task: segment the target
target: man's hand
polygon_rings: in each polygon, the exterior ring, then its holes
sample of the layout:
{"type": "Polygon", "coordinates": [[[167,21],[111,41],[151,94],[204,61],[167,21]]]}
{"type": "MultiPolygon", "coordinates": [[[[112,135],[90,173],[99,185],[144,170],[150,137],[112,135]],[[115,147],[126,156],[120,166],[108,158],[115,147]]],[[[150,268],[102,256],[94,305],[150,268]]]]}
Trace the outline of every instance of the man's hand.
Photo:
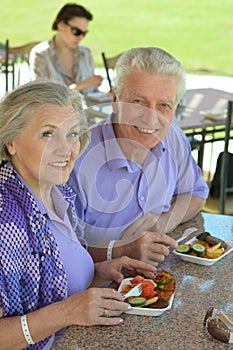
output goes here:
{"type": "Polygon", "coordinates": [[[113,257],[125,255],[130,257],[134,259],[137,259],[156,266],[165,259],[165,257],[169,255],[169,248],[173,249],[177,247],[177,244],[175,240],[165,234],[158,232],[154,232],[148,231],[140,235],[136,234],[122,240],[116,241],[113,252],[113,257]]]}

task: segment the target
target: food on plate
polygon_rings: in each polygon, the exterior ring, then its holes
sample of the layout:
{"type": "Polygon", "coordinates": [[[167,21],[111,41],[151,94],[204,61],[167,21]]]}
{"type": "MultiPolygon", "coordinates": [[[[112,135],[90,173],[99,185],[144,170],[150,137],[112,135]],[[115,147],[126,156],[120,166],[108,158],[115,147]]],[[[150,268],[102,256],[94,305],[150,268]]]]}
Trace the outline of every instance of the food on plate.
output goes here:
{"type": "Polygon", "coordinates": [[[196,236],[196,240],[190,244],[182,244],[177,247],[176,250],[178,253],[187,254],[209,259],[214,259],[218,258],[224,254],[227,248],[227,243],[222,240],[218,238],[213,236],[208,232],[204,232],[196,236]]]}
{"type": "Polygon", "coordinates": [[[143,277],[138,275],[130,280],[130,284],[124,285],[120,293],[123,295],[130,291],[133,288],[140,283],[142,284],[142,291],[140,296],[135,297],[131,296],[125,300],[129,303],[134,307],[141,307],[160,308],[164,308],[168,306],[169,300],[175,291],[175,279],[173,275],[167,271],[163,270],[158,272],[154,279],[155,280],[146,279],[143,277]]]}

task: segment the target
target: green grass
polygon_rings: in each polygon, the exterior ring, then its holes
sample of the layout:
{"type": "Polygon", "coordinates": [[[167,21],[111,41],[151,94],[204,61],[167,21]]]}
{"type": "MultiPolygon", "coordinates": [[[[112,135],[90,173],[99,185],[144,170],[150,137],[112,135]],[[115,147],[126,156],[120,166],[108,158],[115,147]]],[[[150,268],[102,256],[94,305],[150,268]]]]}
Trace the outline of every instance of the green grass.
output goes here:
{"type": "MultiPolygon", "coordinates": [[[[233,35],[232,0],[147,0],[87,0],[79,2],[93,13],[94,19],[90,24],[88,36],[81,43],[91,48],[97,66],[102,66],[101,52],[105,51],[109,57],[117,54],[132,47],[145,46],[158,46],[168,51],[181,61],[189,72],[201,72],[233,76],[233,35]]],[[[0,16],[1,34],[1,42],[8,38],[11,46],[21,45],[34,40],[40,41],[49,39],[53,34],[50,28],[58,10],[67,2],[55,0],[42,0],[38,1],[26,0],[2,0],[0,16]]]]}

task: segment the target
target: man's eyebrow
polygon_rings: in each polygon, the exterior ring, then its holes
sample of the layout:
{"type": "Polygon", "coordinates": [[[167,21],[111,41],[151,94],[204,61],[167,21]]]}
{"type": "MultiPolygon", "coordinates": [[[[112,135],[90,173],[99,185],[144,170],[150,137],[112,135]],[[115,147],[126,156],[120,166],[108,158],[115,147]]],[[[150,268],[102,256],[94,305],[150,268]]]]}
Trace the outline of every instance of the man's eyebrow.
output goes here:
{"type": "Polygon", "coordinates": [[[146,99],[147,99],[146,96],[142,95],[139,93],[134,92],[131,94],[135,97],[136,95],[136,97],[140,97],[146,99]]]}
{"type": "Polygon", "coordinates": [[[160,102],[170,103],[175,104],[175,100],[169,99],[161,99],[160,102]]]}

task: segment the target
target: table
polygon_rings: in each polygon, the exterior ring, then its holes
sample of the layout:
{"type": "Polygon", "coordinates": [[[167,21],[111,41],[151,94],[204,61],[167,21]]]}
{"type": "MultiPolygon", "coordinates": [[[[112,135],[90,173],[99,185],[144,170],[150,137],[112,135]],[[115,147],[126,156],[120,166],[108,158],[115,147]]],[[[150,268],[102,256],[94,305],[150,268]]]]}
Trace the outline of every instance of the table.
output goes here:
{"type": "MultiPolygon", "coordinates": [[[[209,267],[202,266],[182,261],[179,257],[171,253],[159,267],[159,269],[165,269],[171,272],[175,276],[176,282],[176,291],[172,308],[168,311],[158,317],[152,317],[123,314],[124,323],[118,326],[110,327],[99,326],[91,327],[71,326],[54,346],[52,350],[100,350],[104,349],[113,350],[127,349],[134,350],[183,350],[210,349],[221,350],[226,349],[230,350],[233,349],[233,344],[226,344],[216,340],[210,336],[208,332],[203,328],[203,318],[209,306],[213,306],[223,311],[229,318],[233,320],[233,253],[231,253],[213,265],[209,267]]],[[[193,233],[194,236],[206,229],[212,234],[227,240],[233,240],[233,217],[230,216],[201,213],[198,216],[189,222],[181,225],[171,234],[174,238],[178,238],[186,228],[193,226],[198,227],[198,232],[193,233]]]]}
{"type": "MultiPolygon", "coordinates": [[[[216,141],[224,141],[225,123],[225,119],[213,120],[204,117],[200,112],[211,110],[218,110],[223,111],[227,109],[227,103],[229,100],[233,100],[233,94],[220,90],[211,88],[203,89],[193,89],[187,90],[187,105],[183,112],[174,119],[174,123],[183,129],[190,140],[191,145],[193,149],[198,148],[198,164],[202,170],[203,166],[204,147],[206,143],[212,143],[216,141]]],[[[233,126],[233,119],[232,124],[233,126]]]]}

